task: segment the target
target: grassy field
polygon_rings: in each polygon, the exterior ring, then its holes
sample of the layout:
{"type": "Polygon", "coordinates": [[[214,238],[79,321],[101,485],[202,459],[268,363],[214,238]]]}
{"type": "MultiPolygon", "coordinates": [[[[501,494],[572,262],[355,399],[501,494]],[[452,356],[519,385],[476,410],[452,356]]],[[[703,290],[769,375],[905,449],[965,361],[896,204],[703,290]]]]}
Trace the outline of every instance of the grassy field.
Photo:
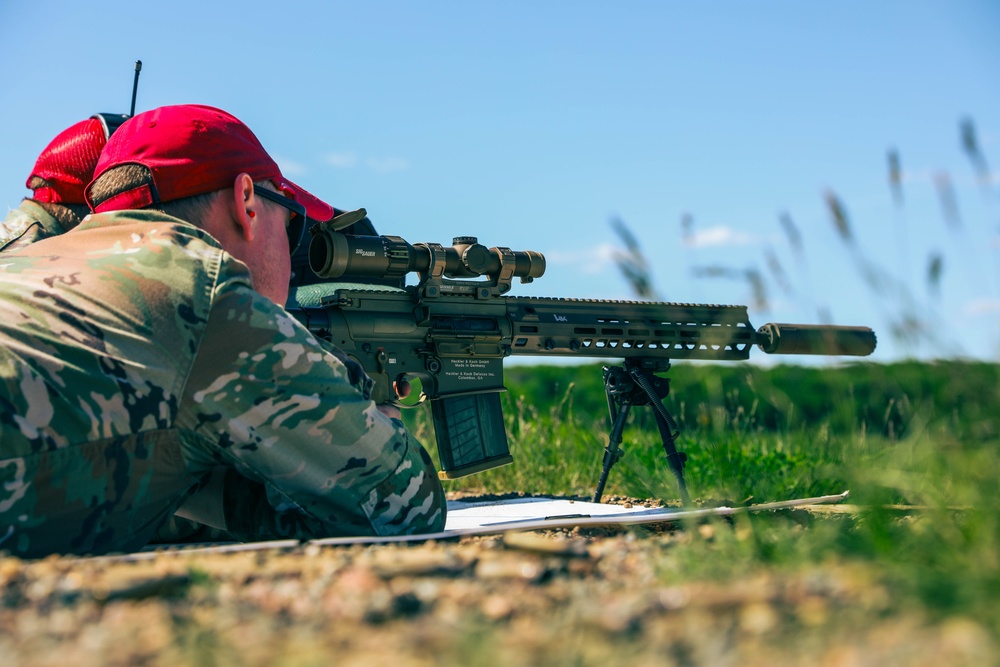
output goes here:
{"type": "MultiPolygon", "coordinates": [[[[846,507],[759,514],[671,527],[541,532],[406,546],[331,548],[306,547],[223,555],[160,554],[154,560],[130,563],[52,558],[33,563],[0,556],[0,654],[4,665],[111,665],[576,665],[913,665],[1000,665],[1000,533],[997,492],[1000,463],[1000,367],[993,364],[950,362],[934,364],[852,365],[834,369],[704,365],[681,365],[671,371],[672,391],[666,402],[683,430],[677,447],[688,454],[687,481],[695,505],[758,503],[851,490],[846,507]]],[[[609,425],[600,367],[511,367],[503,406],[515,465],[447,483],[452,494],[530,493],[590,498],[597,480],[609,425]]],[[[612,501],[675,501],[679,497],[648,410],[636,408],[623,441],[626,454],[613,470],[604,495],[612,501]]],[[[406,419],[426,444],[434,442],[426,414],[421,408],[406,412],[406,419]]]]}
{"type": "MultiPolygon", "coordinates": [[[[677,447],[689,455],[684,478],[695,503],[756,503],[850,491],[849,503],[858,513],[835,515],[809,524],[808,530],[794,520],[746,518],[752,540],[730,530],[715,531],[712,543],[697,543],[675,555],[685,576],[731,579],[755,570],[794,569],[825,562],[859,563],[884,581],[898,610],[915,605],[936,618],[955,614],[975,616],[993,633],[1000,632],[1000,484],[1000,366],[984,363],[945,362],[932,364],[910,362],[887,365],[858,364],[832,369],[780,366],[768,369],[745,365],[687,365],[671,369],[671,394],[665,402],[683,431],[677,447]]],[[[600,365],[576,367],[514,367],[508,374],[505,414],[516,464],[448,483],[450,489],[497,493],[516,490],[590,497],[597,481],[609,423],[600,365]]],[[[612,470],[605,494],[676,501],[679,496],[649,409],[635,408],[622,444],[627,453],[612,470]]],[[[424,414],[413,421],[426,443],[433,440],[424,414]]]]}

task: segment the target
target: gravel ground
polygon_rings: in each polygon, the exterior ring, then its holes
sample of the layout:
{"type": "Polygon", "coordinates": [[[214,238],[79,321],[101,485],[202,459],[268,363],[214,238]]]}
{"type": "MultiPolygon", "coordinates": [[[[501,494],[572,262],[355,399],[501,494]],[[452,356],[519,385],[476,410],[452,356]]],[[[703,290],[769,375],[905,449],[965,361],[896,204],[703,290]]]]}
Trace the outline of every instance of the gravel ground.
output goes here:
{"type": "Polygon", "coordinates": [[[55,557],[32,562],[0,557],[0,664],[5,666],[188,665],[571,665],[765,665],[798,664],[841,666],[888,665],[997,665],[994,638],[972,618],[931,622],[918,610],[900,612],[879,583],[857,567],[829,566],[788,574],[765,574],[731,582],[680,582],[669,570],[670,556],[692,539],[711,539],[716,526],[702,525],[698,535],[679,530],[622,529],[530,532],[408,545],[298,548],[222,554],[172,552],[136,562],[55,557]]]}

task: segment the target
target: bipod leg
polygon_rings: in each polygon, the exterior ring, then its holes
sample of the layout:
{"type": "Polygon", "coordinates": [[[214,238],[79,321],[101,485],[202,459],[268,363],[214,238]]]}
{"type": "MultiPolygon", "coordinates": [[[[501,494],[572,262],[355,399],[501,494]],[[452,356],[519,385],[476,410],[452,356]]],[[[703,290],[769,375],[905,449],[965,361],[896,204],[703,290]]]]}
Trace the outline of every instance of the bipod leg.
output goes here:
{"type": "Polygon", "coordinates": [[[628,370],[635,384],[644,391],[653,410],[655,419],[661,438],[668,464],[677,481],[682,501],[685,505],[690,505],[690,500],[683,474],[683,470],[686,460],[686,453],[678,452],[675,445],[675,440],[680,430],[662,402],[667,394],[665,381],[661,380],[657,386],[657,378],[650,373],[635,366],[630,366],[628,370]]]}
{"type": "Polygon", "coordinates": [[[612,467],[622,455],[620,447],[623,432],[630,408],[630,403],[624,403],[618,411],[612,408],[613,422],[609,437],[609,443],[604,452],[602,469],[592,502],[600,503],[609,474],[612,467]]]}
{"type": "Polygon", "coordinates": [[[690,498],[683,475],[683,468],[686,462],[686,453],[676,451],[674,436],[676,431],[672,431],[670,424],[659,411],[654,408],[654,415],[661,437],[668,464],[676,479],[683,504],[690,505],[690,498]]]}

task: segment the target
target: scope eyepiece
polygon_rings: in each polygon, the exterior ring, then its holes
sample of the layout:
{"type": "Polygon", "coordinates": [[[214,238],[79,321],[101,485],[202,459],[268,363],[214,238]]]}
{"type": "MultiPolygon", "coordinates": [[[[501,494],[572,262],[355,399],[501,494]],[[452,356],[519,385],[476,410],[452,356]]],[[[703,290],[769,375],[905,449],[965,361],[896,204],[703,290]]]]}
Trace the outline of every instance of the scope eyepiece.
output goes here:
{"type": "Polygon", "coordinates": [[[415,269],[412,261],[413,247],[401,238],[386,236],[362,236],[348,235],[326,229],[320,228],[313,234],[309,248],[309,267],[320,278],[338,278],[344,276],[398,278],[415,269]]]}

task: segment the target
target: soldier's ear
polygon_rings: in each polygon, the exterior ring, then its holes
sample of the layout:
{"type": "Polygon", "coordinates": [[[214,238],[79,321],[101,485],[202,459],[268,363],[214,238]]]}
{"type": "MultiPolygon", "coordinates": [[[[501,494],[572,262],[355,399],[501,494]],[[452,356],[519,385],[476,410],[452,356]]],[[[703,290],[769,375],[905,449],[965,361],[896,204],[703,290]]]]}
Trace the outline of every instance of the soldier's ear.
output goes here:
{"type": "Polygon", "coordinates": [[[248,242],[254,240],[254,218],[256,217],[259,200],[255,195],[253,188],[253,179],[245,172],[236,176],[233,188],[233,217],[241,236],[248,242]]]}

